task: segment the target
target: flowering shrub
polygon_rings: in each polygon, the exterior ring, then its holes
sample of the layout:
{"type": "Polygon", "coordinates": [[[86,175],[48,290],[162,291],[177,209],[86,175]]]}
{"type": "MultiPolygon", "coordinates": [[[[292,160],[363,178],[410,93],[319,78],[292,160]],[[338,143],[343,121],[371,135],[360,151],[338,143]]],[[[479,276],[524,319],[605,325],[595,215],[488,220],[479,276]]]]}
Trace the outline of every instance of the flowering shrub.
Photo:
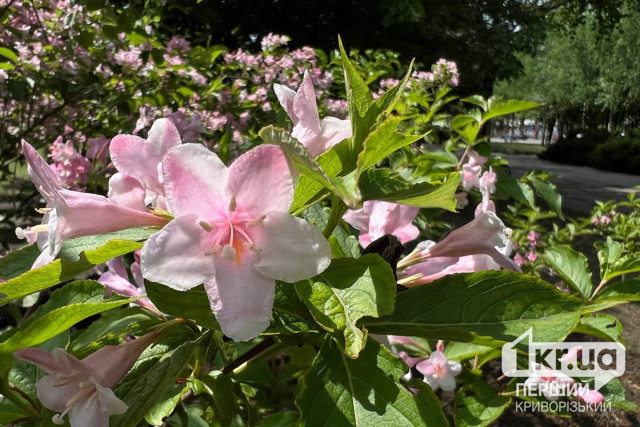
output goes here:
{"type": "Polygon", "coordinates": [[[181,35],[164,40],[153,14],[138,16],[129,9],[94,9],[90,3],[4,1],[0,71],[2,159],[27,159],[30,190],[13,196],[22,205],[7,211],[3,222],[28,244],[0,259],[0,424],[52,423],[73,425],[183,425],[185,418],[214,425],[349,425],[381,422],[396,425],[487,425],[515,400],[517,384],[548,383],[580,384],[568,399],[611,403],[632,410],[617,379],[601,391],[542,366],[528,378],[494,378],[480,370],[498,361],[500,347],[531,328],[536,341],[562,341],[573,331],[619,341],[614,317],[599,313],[595,323],[590,313],[638,298],[638,201],[598,204],[591,218],[573,221],[549,234],[545,220],[562,214],[560,198],[545,173],[532,172],[517,180],[505,174],[501,161],[491,158],[482,130],[489,120],[536,106],[531,103],[451,95],[459,79],[456,64],[441,58],[429,71],[410,71],[402,78],[397,54],[379,51],[322,53],[309,47],[289,48],[287,36],[269,34],[260,40],[260,51],[193,45],[181,35]],[[585,255],[575,249],[576,238],[595,235],[601,274],[594,284],[585,255]],[[422,141],[443,142],[441,150],[424,149],[422,141]],[[36,203],[40,224],[28,226],[36,203]],[[454,394],[454,408],[441,408],[454,394]],[[457,116],[446,106],[455,102],[457,116]]]}

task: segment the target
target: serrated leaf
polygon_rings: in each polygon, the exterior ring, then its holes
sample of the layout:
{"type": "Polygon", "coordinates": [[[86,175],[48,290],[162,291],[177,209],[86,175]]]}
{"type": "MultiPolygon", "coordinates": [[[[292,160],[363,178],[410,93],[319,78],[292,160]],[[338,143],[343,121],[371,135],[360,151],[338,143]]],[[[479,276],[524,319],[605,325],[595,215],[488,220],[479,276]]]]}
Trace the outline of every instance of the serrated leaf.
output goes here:
{"type": "Polygon", "coordinates": [[[584,254],[578,252],[567,246],[557,245],[546,249],[541,258],[549,265],[553,268],[556,273],[576,292],[584,298],[589,298],[592,291],[591,273],[588,267],[588,261],[584,254]]]}
{"type": "Polygon", "coordinates": [[[368,135],[363,144],[363,151],[358,155],[357,166],[357,178],[366,170],[373,167],[378,163],[386,158],[393,152],[414,142],[423,138],[427,134],[417,135],[406,135],[396,130],[403,119],[398,117],[391,117],[383,122],[374,130],[368,135]]]}
{"type": "Polygon", "coordinates": [[[72,278],[82,272],[108,261],[113,258],[142,248],[142,243],[119,240],[112,240],[94,250],[90,250],[83,253],[77,263],[58,259],[45,266],[29,271],[6,282],[0,284],[0,306],[32,293],[45,289],[72,278]]]}
{"type": "Polygon", "coordinates": [[[638,405],[634,402],[626,399],[626,392],[623,385],[621,383],[618,378],[613,378],[598,391],[603,394],[606,402],[611,402],[612,406],[621,408],[629,411],[638,412],[638,405]]]}
{"type": "Polygon", "coordinates": [[[155,403],[147,413],[144,418],[150,424],[156,426],[162,426],[164,419],[172,414],[176,407],[180,402],[182,397],[187,393],[189,389],[183,385],[179,384],[173,384],[164,391],[164,396],[155,403]]]}
{"type": "Polygon", "coordinates": [[[454,196],[460,182],[460,174],[456,173],[452,174],[441,184],[422,183],[412,184],[400,178],[391,177],[387,170],[370,170],[361,177],[360,186],[364,200],[378,200],[426,208],[442,208],[456,213],[456,200],[454,196]]]}
{"type": "MultiPolygon", "coordinates": [[[[357,258],[361,256],[360,245],[358,239],[347,231],[339,224],[334,230],[329,240],[332,245],[332,252],[334,258],[339,257],[348,257],[357,258]],[[340,254],[336,253],[336,249],[339,249],[340,254]],[[338,248],[335,247],[337,244],[338,248]]],[[[315,225],[321,230],[325,229],[328,223],[330,212],[330,208],[325,208],[319,205],[314,205],[303,212],[303,217],[315,225]]]]}
{"type": "Polygon", "coordinates": [[[454,405],[455,415],[455,422],[457,427],[482,427],[489,424],[498,418],[511,403],[510,397],[500,395],[496,389],[484,382],[476,382],[463,386],[456,394],[454,405]]]}
{"type": "Polygon", "coordinates": [[[344,337],[345,352],[351,357],[356,357],[365,345],[366,335],[358,325],[358,321],[365,316],[374,317],[384,316],[393,312],[396,283],[391,267],[379,255],[367,254],[357,259],[349,258],[334,259],[329,267],[322,273],[314,278],[295,283],[296,290],[301,299],[309,308],[316,321],[325,329],[342,333],[344,337]]]}
{"type": "Polygon", "coordinates": [[[489,110],[485,112],[482,119],[484,123],[485,122],[493,118],[528,110],[535,108],[539,106],[539,104],[530,101],[514,100],[509,100],[507,101],[494,103],[490,106],[489,110]]]}
{"type": "Polygon", "coordinates": [[[292,284],[276,281],[275,296],[271,324],[264,333],[267,334],[287,334],[294,333],[313,332],[315,323],[304,303],[300,300],[296,292],[295,288],[292,284]]]}
{"type": "Polygon", "coordinates": [[[586,315],[581,318],[579,323],[574,332],[587,334],[611,341],[621,341],[622,329],[622,325],[615,316],[603,313],[598,313],[594,315],[586,315]]]}
{"type": "Polygon", "coordinates": [[[597,301],[640,301],[640,279],[632,279],[608,284],[597,294],[594,299],[597,301]]]}
{"type": "Polygon", "coordinates": [[[444,426],[448,424],[439,401],[427,387],[421,384],[417,397],[399,383],[399,379],[407,372],[407,367],[402,361],[391,354],[388,350],[373,339],[369,340],[357,359],[349,359],[332,339],[326,339],[311,367],[304,378],[302,390],[296,399],[296,406],[300,409],[301,415],[299,425],[305,427],[328,426],[444,426]]]}
{"type": "Polygon", "coordinates": [[[192,353],[199,344],[209,339],[209,334],[205,333],[197,340],[184,343],[155,363],[154,366],[135,378],[135,382],[129,382],[126,392],[119,392],[120,385],[116,387],[116,395],[128,405],[128,411],[124,414],[110,417],[111,425],[124,427],[135,426],[143,419],[145,415],[153,406],[164,398],[166,389],[171,387],[187,365],[192,353]]]}
{"type": "Polygon", "coordinates": [[[532,276],[505,271],[487,271],[478,273],[449,275],[430,283],[414,287],[397,295],[394,315],[381,319],[369,319],[363,322],[371,334],[401,335],[466,342],[495,347],[511,341],[532,327],[535,341],[563,341],[576,325],[582,312],[591,311],[597,308],[586,301],[559,291],[552,285],[532,276]]]}
{"type": "Polygon", "coordinates": [[[531,182],[539,197],[542,198],[552,211],[558,215],[561,219],[565,219],[562,212],[562,197],[558,191],[557,187],[552,183],[534,175],[528,175],[527,180],[531,182]]]}
{"type": "Polygon", "coordinates": [[[201,326],[211,329],[219,329],[219,326],[212,311],[211,306],[203,284],[186,291],[178,291],[161,284],[149,281],[145,281],[145,287],[147,296],[159,310],[166,314],[177,317],[185,318],[193,320],[201,326]]]}
{"type": "Polygon", "coordinates": [[[36,346],[63,332],[68,330],[77,323],[89,317],[102,312],[131,302],[135,300],[114,296],[108,299],[104,299],[104,286],[95,281],[79,281],[70,283],[52,293],[49,301],[37,309],[19,329],[16,333],[0,344],[0,355],[5,358],[10,357],[13,352],[20,349],[36,346]]]}
{"type": "Polygon", "coordinates": [[[64,242],[58,256],[67,260],[76,262],[80,259],[80,255],[83,251],[94,250],[112,240],[119,240],[139,242],[143,241],[149,238],[153,233],[157,232],[158,229],[146,227],[138,227],[111,233],[92,236],[88,236],[71,239],[64,242]]]}

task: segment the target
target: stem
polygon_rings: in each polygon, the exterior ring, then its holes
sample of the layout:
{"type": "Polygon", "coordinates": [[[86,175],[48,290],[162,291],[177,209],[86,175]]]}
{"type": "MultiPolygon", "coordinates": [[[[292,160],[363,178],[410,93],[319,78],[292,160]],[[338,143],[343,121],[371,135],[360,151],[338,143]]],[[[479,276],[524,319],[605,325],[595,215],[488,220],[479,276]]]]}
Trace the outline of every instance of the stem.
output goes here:
{"type": "Polygon", "coordinates": [[[466,158],[467,157],[469,152],[471,149],[471,144],[468,144],[467,147],[462,155],[458,164],[456,168],[457,171],[460,171],[462,168],[463,163],[466,158]]]}
{"type": "Polygon", "coordinates": [[[348,209],[344,202],[341,199],[334,195],[332,195],[332,204],[330,216],[328,220],[327,224],[323,232],[323,236],[328,239],[342,218],[344,214],[348,209]]]}
{"type": "Polygon", "coordinates": [[[607,281],[603,279],[599,284],[594,291],[592,295],[589,299],[591,302],[596,295],[607,283],[607,281]]]}
{"type": "Polygon", "coordinates": [[[28,414],[36,417],[40,417],[40,411],[36,408],[38,407],[32,399],[25,392],[14,385],[5,380],[3,386],[1,387],[4,397],[10,400],[28,414]],[[30,403],[31,404],[26,404],[25,400],[30,403]],[[22,398],[18,397],[22,395],[22,398]]]}
{"type": "Polygon", "coordinates": [[[477,354],[474,359],[473,370],[474,368],[474,370],[478,368],[479,358],[479,357],[477,354]]]}
{"type": "Polygon", "coordinates": [[[276,344],[275,340],[271,337],[267,337],[261,342],[241,356],[236,359],[229,364],[223,367],[221,370],[222,373],[227,374],[232,373],[233,375],[237,374],[236,369],[247,363],[251,360],[259,356],[268,349],[276,344]]]}
{"type": "Polygon", "coordinates": [[[25,392],[21,389],[15,385],[11,383],[9,383],[9,388],[14,391],[21,395],[25,400],[29,402],[32,407],[37,410],[41,406],[36,402],[25,392]]]}
{"type": "Polygon", "coordinates": [[[283,343],[277,343],[266,350],[257,355],[239,366],[230,373],[231,376],[235,376],[247,370],[249,370],[258,363],[280,352],[283,343]]]}

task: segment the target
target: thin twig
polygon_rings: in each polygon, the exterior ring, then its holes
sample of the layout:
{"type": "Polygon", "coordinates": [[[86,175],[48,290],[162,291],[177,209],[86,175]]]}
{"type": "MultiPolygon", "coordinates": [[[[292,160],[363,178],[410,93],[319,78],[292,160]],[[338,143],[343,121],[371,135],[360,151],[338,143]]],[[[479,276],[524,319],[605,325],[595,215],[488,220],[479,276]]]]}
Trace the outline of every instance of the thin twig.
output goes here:
{"type": "Polygon", "coordinates": [[[270,347],[275,344],[275,340],[271,337],[264,338],[264,340],[244,354],[233,361],[228,365],[223,367],[221,370],[222,373],[227,374],[231,372],[236,368],[240,366],[254,357],[259,354],[266,350],[270,347]]]}

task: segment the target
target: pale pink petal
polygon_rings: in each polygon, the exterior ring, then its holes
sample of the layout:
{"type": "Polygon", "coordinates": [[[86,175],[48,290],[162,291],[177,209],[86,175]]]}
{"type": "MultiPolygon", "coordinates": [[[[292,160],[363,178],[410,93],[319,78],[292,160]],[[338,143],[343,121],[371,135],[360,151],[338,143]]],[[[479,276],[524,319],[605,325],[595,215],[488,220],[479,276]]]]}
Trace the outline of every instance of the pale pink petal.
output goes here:
{"type": "MultiPolygon", "coordinates": [[[[201,219],[205,220],[212,217],[212,204],[217,201],[228,200],[225,191],[228,178],[228,169],[216,155],[201,144],[184,144],[170,150],[163,159],[163,167],[164,184],[167,200],[174,215],[197,214],[201,219]]],[[[229,207],[224,205],[225,210],[229,207]]]]}
{"type": "Polygon", "coordinates": [[[47,163],[42,157],[29,143],[22,139],[22,149],[28,163],[28,172],[32,181],[36,187],[41,193],[47,203],[51,203],[58,190],[62,188],[56,175],[47,163]]]}
{"type": "Polygon", "coordinates": [[[154,148],[156,153],[161,156],[170,149],[181,144],[181,140],[179,132],[172,121],[166,118],[160,118],[160,119],[155,120],[148,133],[147,140],[154,148]]]}
{"type": "Polygon", "coordinates": [[[420,357],[412,357],[408,355],[405,351],[401,351],[398,353],[398,357],[399,357],[407,364],[409,368],[413,368],[416,364],[422,360],[424,360],[420,357]]]}
{"type": "Polygon", "coordinates": [[[227,195],[236,197],[237,206],[241,208],[241,213],[246,213],[254,215],[256,219],[267,212],[273,210],[288,212],[293,200],[294,183],[287,159],[281,149],[273,145],[261,145],[245,153],[233,162],[229,169],[229,176],[227,188],[227,195]]]}
{"type": "Polygon", "coordinates": [[[603,395],[599,392],[595,390],[592,390],[583,386],[579,386],[574,395],[578,397],[584,401],[584,402],[592,404],[599,403],[603,402],[605,400],[603,395]]]}
{"type": "Polygon", "coordinates": [[[315,92],[313,86],[309,73],[305,71],[303,80],[296,94],[293,104],[293,111],[299,122],[294,127],[291,135],[305,145],[318,136],[321,132],[321,126],[317,108],[315,92]]]}
{"type": "Polygon", "coordinates": [[[110,178],[109,183],[108,198],[121,206],[140,211],[147,212],[145,201],[145,189],[137,178],[129,174],[123,173],[116,173],[110,178]]]}
{"type": "Polygon", "coordinates": [[[403,244],[417,237],[419,230],[410,223],[414,220],[420,208],[379,201],[373,201],[364,203],[371,203],[373,206],[369,224],[369,233],[371,240],[375,240],[387,234],[394,234],[403,244]],[[399,230],[401,235],[396,234],[399,230]]]}
{"type": "Polygon", "coordinates": [[[567,353],[559,359],[559,361],[567,363],[572,363],[577,361],[579,356],[580,355],[582,351],[582,347],[578,345],[573,347],[569,349],[567,353]]]}
{"type": "Polygon", "coordinates": [[[211,235],[200,226],[198,215],[186,215],[176,218],[148,239],[141,252],[141,268],[143,276],[148,280],[161,283],[177,290],[188,290],[213,278],[215,273],[214,257],[206,254],[214,247],[211,241],[211,235]]]}
{"type": "Polygon", "coordinates": [[[112,139],[109,149],[110,151],[110,156],[114,165],[119,172],[130,174],[139,180],[144,186],[149,195],[160,195],[164,193],[162,185],[158,178],[157,166],[161,161],[164,153],[157,152],[156,148],[146,140],[134,135],[118,135],[112,139]]]}
{"type": "Polygon", "coordinates": [[[460,362],[456,361],[447,361],[449,373],[453,376],[456,376],[461,372],[462,368],[460,362]]]}
{"type": "Polygon", "coordinates": [[[436,372],[436,368],[434,364],[431,360],[425,360],[421,362],[419,362],[416,366],[416,368],[422,375],[427,376],[432,375],[436,372]]]}
{"type": "Polygon", "coordinates": [[[499,270],[501,266],[493,262],[489,255],[480,254],[478,255],[469,255],[458,258],[452,257],[439,257],[429,258],[419,263],[405,269],[402,273],[402,277],[409,277],[418,274],[423,276],[405,284],[407,286],[428,283],[451,274],[462,273],[467,273],[490,270],[499,270]]]}
{"type": "Polygon", "coordinates": [[[61,380],[57,375],[46,375],[36,383],[36,389],[38,397],[41,402],[45,407],[58,412],[64,412],[66,409],[66,403],[80,390],[78,381],[73,381],[60,386],[61,380]]]}
{"type": "Polygon", "coordinates": [[[362,209],[354,210],[348,210],[343,216],[343,220],[344,220],[358,230],[364,232],[368,230],[370,213],[364,210],[367,205],[368,207],[368,202],[365,202],[362,209]]]}
{"type": "Polygon", "coordinates": [[[114,292],[119,295],[131,297],[136,297],[139,295],[138,290],[135,286],[131,284],[128,280],[116,274],[111,271],[109,271],[99,276],[98,282],[104,285],[109,292],[109,293],[114,292]]]}
{"type": "Polygon", "coordinates": [[[317,227],[301,219],[284,212],[271,211],[266,214],[266,218],[261,224],[248,229],[259,250],[255,267],[258,272],[267,277],[288,282],[293,282],[313,277],[326,269],[331,261],[331,251],[330,246],[317,227]]]}
{"type": "Polygon", "coordinates": [[[104,427],[109,427],[109,418],[110,414],[102,413],[100,403],[96,398],[89,401],[80,401],[72,406],[69,411],[69,419],[70,425],[74,427],[79,426],[104,427]]]}
{"type": "Polygon", "coordinates": [[[314,138],[309,139],[304,144],[313,158],[325,152],[335,145],[352,136],[352,130],[350,120],[343,120],[333,117],[326,117],[322,120],[320,133],[314,138]]]}
{"type": "Polygon", "coordinates": [[[70,372],[69,364],[64,363],[60,364],[60,361],[56,360],[51,352],[38,348],[29,348],[20,350],[13,353],[14,357],[36,365],[48,373],[57,373],[64,374],[70,372]]]}
{"type": "Polygon", "coordinates": [[[58,224],[56,233],[61,235],[66,239],[84,236],[102,234],[142,226],[161,226],[165,224],[166,220],[150,213],[136,210],[120,206],[116,203],[100,195],[64,190],[60,190],[61,199],[56,200],[59,204],[55,210],[58,224]]]}
{"type": "Polygon", "coordinates": [[[82,363],[89,369],[103,387],[111,388],[117,384],[129,371],[133,366],[143,351],[153,343],[157,336],[157,332],[152,332],[141,337],[116,346],[109,345],[102,348],[82,359],[82,363]]]}
{"type": "Polygon", "coordinates": [[[293,110],[293,102],[296,95],[296,92],[286,86],[275,83],[273,86],[274,91],[277,97],[279,102],[293,122],[294,126],[299,122],[293,110]]]}
{"type": "Polygon", "coordinates": [[[456,382],[454,377],[450,375],[446,375],[442,378],[438,378],[439,385],[442,389],[444,391],[450,392],[455,390],[456,386],[456,382]]]}
{"type": "Polygon", "coordinates": [[[257,272],[253,266],[256,261],[256,254],[249,250],[245,250],[240,263],[219,257],[217,262],[215,279],[205,284],[211,307],[224,334],[236,341],[244,341],[254,338],[267,328],[270,322],[275,292],[275,280],[268,278],[257,272]]]}

